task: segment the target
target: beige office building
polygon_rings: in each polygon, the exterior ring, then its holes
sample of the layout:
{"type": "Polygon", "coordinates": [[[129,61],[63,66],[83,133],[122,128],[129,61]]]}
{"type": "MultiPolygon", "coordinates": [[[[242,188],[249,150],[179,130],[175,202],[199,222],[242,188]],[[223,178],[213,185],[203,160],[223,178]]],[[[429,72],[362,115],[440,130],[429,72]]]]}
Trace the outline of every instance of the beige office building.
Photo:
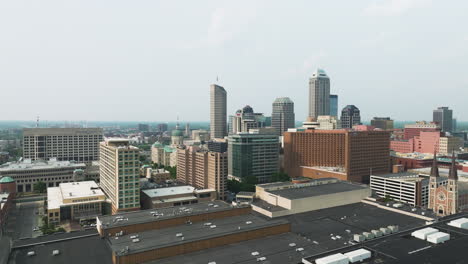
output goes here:
{"type": "Polygon", "coordinates": [[[187,184],[199,189],[215,189],[217,193],[218,199],[225,199],[226,195],[227,173],[227,153],[210,152],[194,146],[186,148],[179,148],[178,151],[177,181],[182,183],[187,184]]]}
{"type": "Polygon", "coordinates": [[[219,138],[224,138],[227,134],[227,95],[226,90],[222,87],[214,84],[210,86],[210,131],[211,135],[210,135],[212,139],[219,138]]]}
{"type": "Polygon", "coordinates": [[[103,132],[101,128],[25,128],[23,131],[23,158],[27,159],[36,160],[40,159],[47,160],[51,158],[57,158],[57,160],[62,161],[91,162],[99,159],[99,142],[101,142],[103,138],[103,132]]]}
{"type": "Polygon", "coordinates": [[[101,187],[107,197],[111,201],[112,207],[112,213],[114,214],[121,211],[126,211],[139,210],[140,206],[139,169],[139,148],[130,145],[128,139],[106,139],[105,141],[100,143],[100,177],[101,187]]]}

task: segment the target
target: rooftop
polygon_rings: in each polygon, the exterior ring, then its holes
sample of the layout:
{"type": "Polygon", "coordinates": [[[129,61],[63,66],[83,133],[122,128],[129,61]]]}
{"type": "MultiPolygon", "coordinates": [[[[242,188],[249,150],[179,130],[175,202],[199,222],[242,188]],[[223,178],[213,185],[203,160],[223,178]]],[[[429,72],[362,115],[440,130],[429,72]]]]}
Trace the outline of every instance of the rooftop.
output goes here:
{"type": "MultiPolygon", "coordinates": [[[[430,175],[431,167],[427,167],[423,168],[413,169],[408,170],[411,172],[418,173],[424,175],[430,175]]],[[[458,170],[457,173],[458,173],[459,181],[468,181],[468,172],[463,172],[465,171],[458,170]]],[[[439,175],[443,177],[448,177],[449,173],[449,169],[447,168],[443,168],[439,166],[439,175]]]]}
{"type": "Polygon", "coordinates": [[[26,159],[22,161],[12,162],[8,162],[0,166],[0,175],[2,171],[21,170],[41,170],[45,169],[68,168],[84,168],[87,166],[83,163],[76,163],[72,161],[57,161],[56,159],[52,159],[47,161],[40,160],[34,161],[29,160],[31,159],[26,159]]]}
{"type": "Polygon", "coordinates": [[[108,239],[112,250],[119,255],[125,255],[129,253],[133,254],[138,252],[192,242],[241,232],[256,230],[256,229],[288,223],[285,219],[279,220],[267,220],[261,217],[250,214],[244,215],[212,220],[190,224],[156,230],[147,231],[138,233],[139,242],[135,243],[131,241],[136,234],[131,234],[118,237],[112,237],[108,239]],[[128,246],[128,252],[124,251],[128,246]]]}
{"type": "Polygon", "coordinates": [[[318,185],[314,186],[310,186],[299,188],[294,188],[272,191],[269,193],[290,199],[298,199],[335,193],[345,192],[369,188],[365,185],[364,185],[342,181],[338,182],[318,185]]]}
{"type": "Polygon", "coordinates": [[[233,206],[222,201],[214,201],[207,203],[200,203],[187,205],[180,207],[165,208],[145,210],[116,214],[118,215],[106,216],[100,216],[98,217],[100,221],[103,225],[102,227],[103,229],[144,223],[158,221],[175,218],[185,215],[192,215],[203,214],[209,212],[222,212],[220,211],[230,210],[233,206]],[[119,216],[124,216],[123,220],[118,221],[117,218],[119,216]],[[152,216],[156,213],[160,216],[152,216]]]}
{"type": "Polygon", "coordinates": [[[148,197],[153,198],[171,196],[175,195],[188,194],[193,194],[195,190],[195,188],[191,186],[185,185],[187,186],[177,186],[173,187],[159,188],[145,190],[141,191],[146,194],[148,197]]]}
{"type": "MultiPolygon", "coordinates": [[[[51,187],[47,188],[48,209],[60,208],[60,206],[64,205],[64,199],[83,199],[95,197],[97,201],[101,200],[105,200],[105,196],[103,192],[99,187],[94,181],[83,181],[81,182],[60,183],[58,187],[51,187]]],[[[75,202],[72,200],[72,202],[67,202],[66,204],[90,203],[90,201],[75,202]]]]}

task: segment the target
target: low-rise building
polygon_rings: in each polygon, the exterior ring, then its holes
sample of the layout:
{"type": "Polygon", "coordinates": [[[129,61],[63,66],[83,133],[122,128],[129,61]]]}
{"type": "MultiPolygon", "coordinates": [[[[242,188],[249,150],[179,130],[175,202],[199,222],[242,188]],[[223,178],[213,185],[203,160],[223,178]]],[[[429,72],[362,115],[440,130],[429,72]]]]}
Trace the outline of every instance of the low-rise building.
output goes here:
{"type": "Polygon", "coordinates": [[[12,178],[8,177],[1,177],[0,180],[0,231],[5,224],[13,204],[13,200],[16,196],[16,184],[14,180],[12,178]]]}
{"type": "Polygon", "coordinates": [[[197,189],[191,186],[183,186],[179,186],[159,188],[141,190],[141,201],[144,209],[161,208],[193,204],[204,201],[211,201],[215,200],[217,195],[216,190],[212,189],[197,189]]]}
{"type": "Polygon", "coordinates": [[[24,159],[26,160],[15,162],[10,162],[0,165],[0,176],[7,176],[13,178],[17,184],[17,192],[31,192],[35,191],[34,184],[40,182],[44,182],[49,187],[59,186],[60,183],[84,180],[86,177],[85,171],[86,167],[85,163],[77,163],[70,161],[58,161],[55,159],[51,159],[47,161],[40,160],[32,161],[29,159],[24,159]]]}
{"type": "Polygon", "coordinates": [[[106,200],[106,196],[94,181],[84,181],[82,182],[62,183],[57,187],[51,187],[47,189],[47,214],[49,223],[57,224],[64,220],[82,221],[95,218],[97,216],[102,215],[102,205],[106,200]]]}
{"type": "Polygon", "coordinates": [[[162,184],[171,179],[171,177],[170,172],[164,169],[160,169],[146,168],[146,175],[145,173],[146,178],[154,180],[152,181],[158,184],[162,184]]]}
{"type": "Polygon", "coordinates": [[[359,202],[363,199],[371,195],[371,191],[366,185],[344,181],[333,178],[322,178],[303,183],[283,182],[269,183],[256,185],[256,190],[255,195],[256,199],[252,204],[252,209],[269,217],[276,217],[301,213],[359,202]]]}

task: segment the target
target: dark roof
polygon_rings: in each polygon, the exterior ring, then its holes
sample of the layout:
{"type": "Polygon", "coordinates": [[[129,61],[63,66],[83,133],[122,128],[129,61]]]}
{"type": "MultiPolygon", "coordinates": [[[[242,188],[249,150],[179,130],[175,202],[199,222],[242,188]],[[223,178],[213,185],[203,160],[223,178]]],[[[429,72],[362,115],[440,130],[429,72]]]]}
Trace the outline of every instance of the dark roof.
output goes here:
{"type": "Polygon", "coordinates": [[[251,231],[266,227],[288,223],[286,219],[272,220],[250,214],[220,219],[208,220],[204,222],[197,222],[190,225],[189,224],[163,229],[147,231],[138,233],[139,242],[133,244],[131,236],[136,234],[108,238],[112,251],[117,252],[117,255],[126,255],[125,248],[128,247],[130,254],[169,246],[187,243],[206,239],[210,238],[219,237],[240,232],[251,231]],[[215,228],[205,225],[207,223],[217,226],[215,228]],[[176,236],[178,233],[182,234],[183,238],[176,236]],[[250,220],[250,224],[246,223],[250,220]]]}
{"type": "Polygon", "coordinates": [[[436,154],[436,152],[434,152],[434,154],[432,166],[430,176],[433,177],[439,177],[440,175],[439,176],[438,164],[436,154]]]}
{"type": "Polygon", "coordinates": [[[449,179],[458,180],[458,175],[457,170],[458,170],[456,166],[456,160],[454,151],[453,150],[452,157],[452,161],[449,173],[449,179]]]}
{"type": "Polygon", "coordinates": [[[283,197],[290,199],[298,199],[335,193],[345,192],[369,188],[366,186],[352,183],[348,182],[341,181],[339,182],[306,187],[298,188],[294,188],[272,191],[270,193],[283,197]]]}

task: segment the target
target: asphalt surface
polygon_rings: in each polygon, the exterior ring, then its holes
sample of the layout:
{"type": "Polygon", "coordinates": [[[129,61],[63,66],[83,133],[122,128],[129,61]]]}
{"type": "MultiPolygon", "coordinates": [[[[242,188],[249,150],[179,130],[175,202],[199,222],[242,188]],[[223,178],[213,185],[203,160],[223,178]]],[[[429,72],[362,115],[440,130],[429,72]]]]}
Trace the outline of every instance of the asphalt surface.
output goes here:
{"type": "Polygon", "coordinates": [[[41,225],[41,218],[40,214],[35,213],[39,211],[41,214],[43,211],[43,204],[42,200],[37,202],[31,202],[17,203],[12,210],[7,222],[6,233],[8,234],[15,240],[26,238],[36,237],[40,235],[40,231],[33,231],[34,227],[41,225]]]}

